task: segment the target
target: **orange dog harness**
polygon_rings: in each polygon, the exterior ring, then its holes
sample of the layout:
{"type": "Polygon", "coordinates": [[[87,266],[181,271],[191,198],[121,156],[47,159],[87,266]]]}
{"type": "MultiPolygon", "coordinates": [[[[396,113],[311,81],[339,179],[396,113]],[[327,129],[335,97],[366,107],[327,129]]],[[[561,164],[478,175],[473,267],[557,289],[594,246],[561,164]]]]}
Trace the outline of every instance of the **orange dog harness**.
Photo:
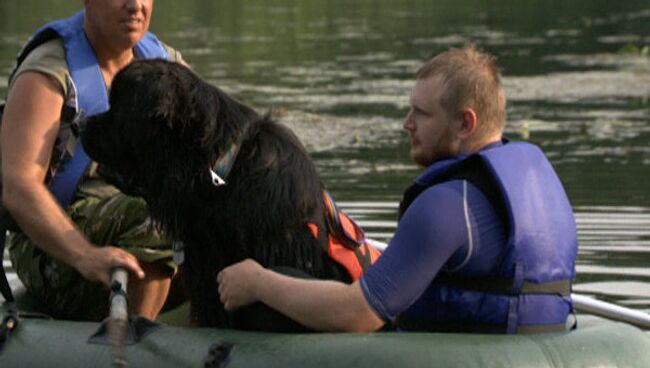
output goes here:
{"type": "Polygon", "coordinates": [[[353,281],[357,280],[361,277],[365,270],[377,260],[381,254],[380,250],[369,244],[365,239],[365,235],[361,227],[338,208],[328,193],[323,191],[323,201],[325,206],[325,210],[327,227],[326,231],[320,231],[317,225],[313,223],[308,224],[315,238],[319,239],[330,258],[341,265],[347,270],[353,281]]]}

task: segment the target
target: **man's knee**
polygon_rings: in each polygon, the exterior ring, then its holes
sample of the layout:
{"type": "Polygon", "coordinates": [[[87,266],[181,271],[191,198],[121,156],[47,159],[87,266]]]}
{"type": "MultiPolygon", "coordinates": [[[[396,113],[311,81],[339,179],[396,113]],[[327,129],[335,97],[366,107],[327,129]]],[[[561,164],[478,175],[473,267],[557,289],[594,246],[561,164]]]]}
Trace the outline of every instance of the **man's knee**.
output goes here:
{"type": "Polygon", "coordinates": [[[145,273],[145,278],[140,280],[133,278],[131,284],[127,289],[132,313],[143,316],[152,320],[156,318],[162,309],[166,301],[169,294],[173,273],[169,268],[162,264],[142,262],[140,264],[145,273]]]}

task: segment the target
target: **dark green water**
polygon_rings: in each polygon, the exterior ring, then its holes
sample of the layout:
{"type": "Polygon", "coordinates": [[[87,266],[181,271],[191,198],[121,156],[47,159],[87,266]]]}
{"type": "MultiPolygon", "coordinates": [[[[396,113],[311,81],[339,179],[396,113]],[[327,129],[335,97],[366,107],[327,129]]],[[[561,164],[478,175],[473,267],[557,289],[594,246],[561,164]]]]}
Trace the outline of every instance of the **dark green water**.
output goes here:
{"type": "MultiPolygon", "coordinates": [[[[273,1],[157,0],[152,28],[163,40],[179,49],[195,70],[203,77],[261,110],[273,107],[284,115],[283,121],[292,127],[312,153],[331,192],[364,224],[370,235],[386,241],[394,229],[395,207],[403,189],[420,171],[408,161],[407,140],[401,129],[415,70],[425,60],[447,48],[472,41],[497,56],[504,71],[509,119],[507,134],[511,139],[526,139],[543,147],[566,187],[578,219],[580,244],[576,290],[645,310],[650,310],[650,62],[646,47],[650,47],[650,0],[476,1],[354,0],[273,1]]],[[[77,1],[51,0],[0,1],[0,92],[3,96],[14,56],[31,32],[43,22],[73,13],[80,6],[77,1]]]]}

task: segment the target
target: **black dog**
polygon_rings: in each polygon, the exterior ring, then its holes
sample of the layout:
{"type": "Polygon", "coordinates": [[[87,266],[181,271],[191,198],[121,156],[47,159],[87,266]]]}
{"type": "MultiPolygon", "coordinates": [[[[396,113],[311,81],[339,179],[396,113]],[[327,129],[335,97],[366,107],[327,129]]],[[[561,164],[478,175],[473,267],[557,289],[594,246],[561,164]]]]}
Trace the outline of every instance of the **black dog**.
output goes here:
{"type": "Polygon", "coordinates": [[[290,323],[268,324],[269,317],[250,309],[231,314],[225,312],[218,298],[216,275],[225,266],[250,257],[267,267],[285,267],[303,272],[312,277],[351,282],[347,271],[328,257],[324,248],[308,227],[308,222],[326,230],[321,182],[315,167],[298,139],[290,130],[230,97],[219,89],[204,82],[186,67],[160,60],[134,62],[117,74],[111,86],[109,111],[89,118],[81,135],[85,151],[106,170],[114,183],[126,194],[142,196],[148,204],[153,218],[170,237],[184,243],[184,260],[182,271],[186,279],[193,321],[201,326],[233,327],[245,329],[292,330],[300,327],[290,323]]]}

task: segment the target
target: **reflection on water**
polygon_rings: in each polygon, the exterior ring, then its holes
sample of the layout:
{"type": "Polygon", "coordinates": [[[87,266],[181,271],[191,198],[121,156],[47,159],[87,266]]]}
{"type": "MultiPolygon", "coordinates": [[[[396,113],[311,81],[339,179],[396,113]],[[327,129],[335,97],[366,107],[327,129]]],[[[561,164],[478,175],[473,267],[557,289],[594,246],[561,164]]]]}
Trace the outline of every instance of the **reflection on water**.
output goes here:
{"type": "Polygon", "coordinates": [[[601,299],[606,299],[622,304],[650,310],[650,254],[650,209],[639,207],[578,207],[576,211],[579,240],[579,255],[576,268],[577,278],[574,288],[576,292],[596,295],[601,299]]]}
{"type": "MultiPolygon", "coordinates": [[[[504,70],[504,84],[509,98],[507,135],[514,139],[526,139],[542,147],[556,168],[577,213],[580,241],[576,290],[648,309],[650,254],[650,189],[650,63],[646,49],[650,44],[650,5],[647,0],[615,2],[605,0],[519,1],[442,0],[428,3],[414,0],[315,0],[310,2],[247,0],[188,0],[184,2],[157,0],[152,29],[165,41],[178,48],[198,74],[263,111],[272,107],[281,120],[295,131],[315,159],[328,189],[365,226],[371,236],[386,240],[393,234],[397,200],[419,169],[408,161],[408,144],[401,130],[414,73],[424,60],[447,48],[472,41],[496,55],[504,70]]],[[[71,14],[80,4],[64,0],[0,1],[0,96],[4,94],[15,54],[28,35],[44,21],[71,14]]]]}

